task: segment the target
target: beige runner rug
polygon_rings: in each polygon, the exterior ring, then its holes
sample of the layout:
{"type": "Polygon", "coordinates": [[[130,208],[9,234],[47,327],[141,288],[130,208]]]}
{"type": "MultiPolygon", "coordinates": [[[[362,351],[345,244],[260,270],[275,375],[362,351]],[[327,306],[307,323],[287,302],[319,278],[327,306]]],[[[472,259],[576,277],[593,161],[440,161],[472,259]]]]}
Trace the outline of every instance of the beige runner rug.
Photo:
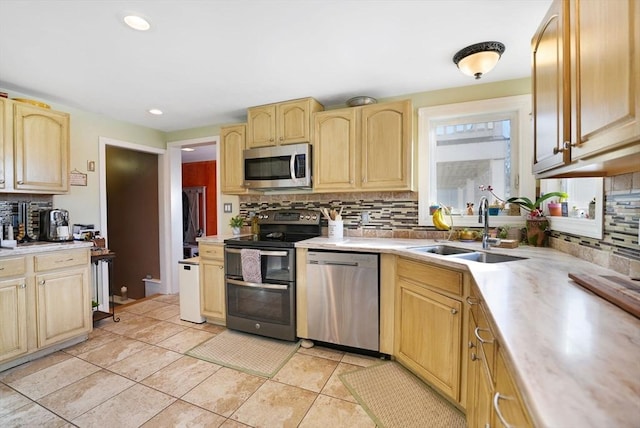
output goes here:
{"type": "Polygon", "coordinates": [[[339,375],[342,381],[369,415],[379,427],[394,428],[424,427],[437,428],[466,428],[466,421],[463,414],[420,380],[397,363],[393,362],[387,362],[339,375]]]}
{"type": "Polygon", "coordinates": [[[278,371],[291,357],[297,350],[300,342],[290,342],[267,338],[260,336],[243,333],[231,330],[226,330],[211,339],[195,347],[186,353],[193,357],[252,374],[270,378],[274,376],[278,371]]]}

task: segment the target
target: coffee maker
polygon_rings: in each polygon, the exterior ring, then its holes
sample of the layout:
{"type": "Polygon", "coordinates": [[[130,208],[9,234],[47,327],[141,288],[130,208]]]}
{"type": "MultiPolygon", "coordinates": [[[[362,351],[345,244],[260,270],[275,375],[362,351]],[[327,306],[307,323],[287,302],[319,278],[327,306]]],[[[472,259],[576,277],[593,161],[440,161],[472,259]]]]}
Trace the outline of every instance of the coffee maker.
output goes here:
{"type": "Polygon", "coordinates": [[[67,210],[61,209],[46,209],[40,211],[40,232],[39,239],[45,241],[69,241],[74,239],[69,229],[69,215],[67,210]]]}

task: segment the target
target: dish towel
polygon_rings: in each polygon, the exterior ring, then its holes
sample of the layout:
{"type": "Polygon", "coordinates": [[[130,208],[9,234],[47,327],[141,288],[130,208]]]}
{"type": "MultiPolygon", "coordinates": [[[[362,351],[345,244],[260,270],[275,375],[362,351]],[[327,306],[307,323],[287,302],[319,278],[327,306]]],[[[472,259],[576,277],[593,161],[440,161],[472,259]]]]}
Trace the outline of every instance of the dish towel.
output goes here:
{"type": "Polygon", "coordinates": [[[254,249],[241,249],[241,264],[242,270],[243,280],[247,282],[251,282],[260,284],[262,283],[261,266],[261,259],[260,250],[254,249]]]}

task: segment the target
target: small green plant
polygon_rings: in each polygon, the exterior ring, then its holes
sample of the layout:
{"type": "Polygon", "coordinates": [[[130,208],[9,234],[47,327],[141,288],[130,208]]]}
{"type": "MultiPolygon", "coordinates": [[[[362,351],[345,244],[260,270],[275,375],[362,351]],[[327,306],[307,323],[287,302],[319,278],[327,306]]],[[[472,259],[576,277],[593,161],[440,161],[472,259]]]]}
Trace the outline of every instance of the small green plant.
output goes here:
{"type": "Polygon", "coordinates": [[[231,218],[229,224],[232,228],[239,228],[243,226],[244,224],[244,218],[239,215],[238,215],[231,218]]]}
{"type": "Polygon", "coordinates": [[[501,239],[505,239],[507,238],[510,227],[507,225],[503,225],[505,226],[499,226],[497,229],[497,237],[501,239]]]}
{"type": "Polygon", "coordinates": [[[541,206],[542,202],[548,199],[556,197],[563,199],[569,198],[566,192],[551,192],[543,195],[538,198],[533,202],[528,198],[524,197],[514,197],[507,199],[506,203],[514,203],[520,206],[529,212],[529,217],[543,217],[544,215],[541,206]]]}

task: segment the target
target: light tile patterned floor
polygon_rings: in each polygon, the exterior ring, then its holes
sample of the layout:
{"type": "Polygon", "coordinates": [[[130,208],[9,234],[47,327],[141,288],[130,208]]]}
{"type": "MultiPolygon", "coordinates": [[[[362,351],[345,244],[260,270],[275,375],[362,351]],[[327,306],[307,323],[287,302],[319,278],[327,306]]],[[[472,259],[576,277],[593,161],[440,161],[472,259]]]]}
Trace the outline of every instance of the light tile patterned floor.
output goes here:
{"type": "Polygon", "coordinates": [[[376,426],[337,377],[341,373],[377,363],[378,359],[322,348],[300,349],[272,380],[250,375],[184,355],[186,351],[220,333],[224,328],[209,324],[195,324],[179,320],[178,296],[163,295],[118,309],[121,322],[115,323],[109,318],[99,322],[87,341],[53,354],[0,373],[0,426],[5,427],[66,427],[70,426],[87,427],[164,427],[187,426],[220,427],[372,427],[376,426]]]}

